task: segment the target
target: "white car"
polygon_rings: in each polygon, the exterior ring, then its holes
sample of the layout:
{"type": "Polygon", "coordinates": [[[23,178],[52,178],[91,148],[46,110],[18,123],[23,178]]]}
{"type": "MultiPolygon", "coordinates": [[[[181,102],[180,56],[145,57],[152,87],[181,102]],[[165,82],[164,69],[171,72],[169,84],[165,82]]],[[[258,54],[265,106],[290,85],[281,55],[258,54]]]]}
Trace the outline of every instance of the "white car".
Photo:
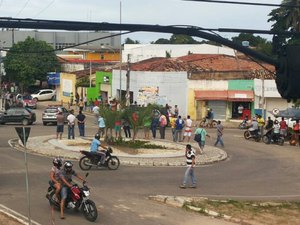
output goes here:
{"type": "Polygon", "coordinates": [[[44,89],[40,90],[32,94],[31,93],[32,99],[36,99],[37,101],[46,100],[54,100],[55,98],[55,91],[51,89],[44,89]]]}

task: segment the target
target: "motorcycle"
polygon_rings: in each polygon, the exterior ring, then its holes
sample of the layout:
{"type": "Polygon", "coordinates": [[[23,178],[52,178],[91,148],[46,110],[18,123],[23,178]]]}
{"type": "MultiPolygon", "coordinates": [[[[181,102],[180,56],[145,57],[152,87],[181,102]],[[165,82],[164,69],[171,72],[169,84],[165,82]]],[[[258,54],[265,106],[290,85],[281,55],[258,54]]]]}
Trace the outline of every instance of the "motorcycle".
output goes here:
{"type": "MultiPolygon", "coordinates": [[[[66,209],[70,209],[76,211],[82,211],[84,215],[87,220],[92,222],[96,221],[96,220],[98,216],[98,212],[95,204],[93,201],[89,199],[90,193],[89,189],[85,182],[83,182],[82,187],[79,187],[78,184],[74,184],[73,186],[69,192],[65,203],[65,207],[66,209]]],[[[54,200],[55,194],[55,188],[52,182],[50,181],[49,180],[49,185],[46,197],[49,201],[50,205],[52,205],[58,209],[60,209],[60,203],[54,200]]],[[[89,176],[87,172],[86,177],[89,176]]]]}
{"type": "Polygon", "coordinates": [[[249,125],[246,120],[244,120],[239,124],[238,128],[241,129],[246,129],[250,126],[249,125]]]}
{"type": "Polygon", "coordinates": [[[210,120],[205,117],[200,121],[200,126],[203,127],[212,128],[216,128],[217,124],[217,121],[215,120],[210,120]]]}
{"type": "Polygon", "coordinates": [[[273,129],[271,129],[267,131],[266,134],[263,135],[262,139],[265,144],[269,144],[272,143],[277,144],[282,146],[283,145],[285,140],[283,136],[280,134],[276,136],[272,136],[273,129]]]}
{"type": "Polygon", "coordinates": [[[111,170],[115,170],[119,168],[120,162],[117,156],[114,156],[112,155],[113,151],[111,147],[108,147],[107,151],[104,153],[106,153],[105,160],[104,164],[100,164],[100,157],[89,151],[82,150],[80,151],[84,156],[81,157],[79,161],[79,167],[83,170],[89,170],[93,167],[99,168],[102,167],[107,168],[111,170]]]}
{"type": "Polygon", "coordinates": [[[260,131],[250,131],[249,129],[244,132],[244,137],[246,140],[253,139],[257,142],[259,142],[261,139],[261,135],[260,131]]]}

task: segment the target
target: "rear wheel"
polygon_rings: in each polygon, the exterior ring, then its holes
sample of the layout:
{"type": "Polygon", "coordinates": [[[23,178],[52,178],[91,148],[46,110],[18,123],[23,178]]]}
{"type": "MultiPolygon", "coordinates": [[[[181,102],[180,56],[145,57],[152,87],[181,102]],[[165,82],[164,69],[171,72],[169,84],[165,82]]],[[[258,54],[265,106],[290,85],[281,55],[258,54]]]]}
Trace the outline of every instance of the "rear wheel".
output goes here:
{"type": "Polygon", "coordinates": [[[93,222],[97,219],[98,215],[97,208],[94,202],[90,200],[86,200],[84,204],[83,203],[82,208],[85,218],[89,221],[93,222]]]}
{"type": "Polygon", "coordinates": [[[43,122],[44,127],[46,124],[47,126],[47,122],[43,122]]]}
{"type": "Polygon", "coordinates": [[[269,144],[269,137],[265,135],[262,137],[262,139],[265,144],[269,144]]]}
{"type": "Polygon", "coordinates": [[[216,128],[217,124],[217,121],[213,120],[211,124],[211,128],[216,128]]]}
{"type": "Polygon", "coordinates": [[[118,168],[120,164],[120,163],[119,159],[115,156],[110,156],[112,157],[108,159],[107,165],[110,170],[114,170],[118,169],[118,168]]]}
{"type": "Polygon", "coordinates": [[[79,163],[79,167],[83,170],[90,170],[92,166],[90,165],[91,163],[90,159],[86,156],[84,156],[80,159],[79,163]]]}
{"type": "Polygon", "coordinates": [[[278,143],[281,147],[282,146],[284,145],[284,138],[279,138],[278,143]]]}

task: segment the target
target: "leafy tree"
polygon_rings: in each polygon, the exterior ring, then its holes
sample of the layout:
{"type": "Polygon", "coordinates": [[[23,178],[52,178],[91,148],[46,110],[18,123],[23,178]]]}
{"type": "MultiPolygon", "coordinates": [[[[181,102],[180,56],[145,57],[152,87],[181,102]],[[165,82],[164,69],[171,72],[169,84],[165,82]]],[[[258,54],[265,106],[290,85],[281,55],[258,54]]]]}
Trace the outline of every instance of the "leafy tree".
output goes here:
{"type": "Polygon", "coordinates": [[[185,35],[179,34],[181,35],[173,34],[170,39],[170,44],[196,44],[200,43],[198,42],[191,37],[192,36],[185,35]]]}
{"type": "Polygon", "coordinates": [[[126,38],[125,40],[125,44],[140,44],[140,41],[136,40],[133,40],[129,38],[126,38]]]}
{"type": "Polygon", "coordinates": [[[154,42],[152,43],[155,44],[170,44],[170,40],[164,38],[160,38],[154,42]]]}
{"type": "Polygon", "coordinates": [[[245,33],[241,33],[237,36],[232,38],[232,41],[237,43],[242,44],[243,41],[249,41],[249,45],[252,47],[256,48],[257,50],[258,51],[268,55],[272,55],[272,43],[266,39],[259,36],[254,36],[253,34],[245,33]]]}
{"type": "Polygon", "coordinates": [[[15,81],[20,83],[21,90],[23,90],[34,83],[37,80],[46,81],[47,77],[47,72],[54,71],[58,68],[58,61],[54,51],[52,47],[43,41],[35,41],[33,38],[29,37],[26,40],[13,45],[11,49],[9,50],[5,59],[4,60],[4,65],[6,70],[7,76],[10,81],[15,81]]]}

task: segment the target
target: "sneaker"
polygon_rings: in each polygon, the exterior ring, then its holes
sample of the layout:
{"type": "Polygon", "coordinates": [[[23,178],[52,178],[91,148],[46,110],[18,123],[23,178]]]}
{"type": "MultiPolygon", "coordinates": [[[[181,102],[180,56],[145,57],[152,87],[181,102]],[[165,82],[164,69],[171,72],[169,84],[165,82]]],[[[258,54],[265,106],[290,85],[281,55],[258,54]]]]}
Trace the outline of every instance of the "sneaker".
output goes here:
{"type": "Polygon", "coordinates": [[[195,190],[196,186],[197,185],[192,185],[188,187],[190,188],[194,188],[195,190]]]}
{"type": "Polygon", "coordinates": [[[186,187],[187,186],[183,185],[178,186],[182,189],[186,189],[186,187]]]}

